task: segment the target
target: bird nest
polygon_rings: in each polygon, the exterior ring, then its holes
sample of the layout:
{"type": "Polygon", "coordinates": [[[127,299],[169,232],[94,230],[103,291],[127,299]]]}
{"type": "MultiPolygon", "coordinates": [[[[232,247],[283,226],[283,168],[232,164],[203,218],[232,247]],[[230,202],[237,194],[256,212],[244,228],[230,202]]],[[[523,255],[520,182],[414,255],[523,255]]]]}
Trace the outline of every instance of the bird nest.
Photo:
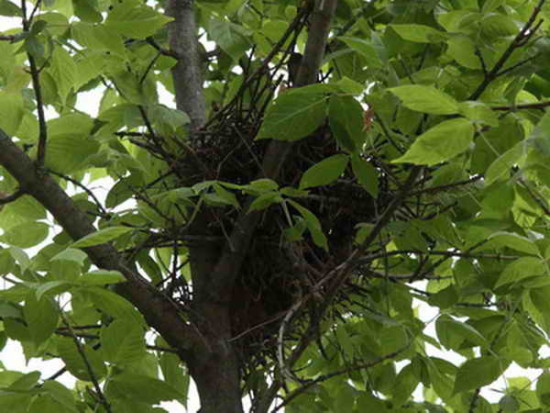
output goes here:
{"type": "MultiPolygon", "coordinates": [[[[375,221],[376,212],[384,207],[383,202],[374,200],[359,184],[349,166],[339,179],[331,185],[312,189],[306,195],[294,199],[317,217],[327,239],[328,249],[321,248],[306,232],[292,240],[288,238],[289,220],[295,219],[282,205],[274,205],[260,212],[261,218],[234,288],[231,304],[233,342],[251,372],[258,365],[274,359],[275,343],[278,329],[289,308],[301,297],[310,293],[314,285],[329,271],[348,257],[352,249],[357,229],[356,224],[375,221]]],[[[215,120],[202,130],[186,155],[178,175],[185,178],[184,186],[190,186],[208,179],[243,185],[261,177],[261,161],[269,144],[268,140],[255,140],[268,101],[272,98],[280,82],[274,80],[273,72],[266,71],[249,81],[234,100],[214,116],[215,120]],[[254,90],[262,96],[253,95],[254,90]]],[[[308,137],[293,144],[292,154],[283,164],[277,181],[280,187],[297,187],[303,172],[325,158],[342,152],[327,125],[323,125],[308,137]]],[[[224,240],[234,227],[241,211],[231,207],[205,206],[210,217],[208,233],[224,240]]],[[[293,323],[293,327],[287,330],[285,339],[298,338],[297,330],[309,326],[317,313],[314,302],[293,323]]],[[[245,206],[249,195],[237,194],[240,204],[245,206]]],[[[351,292],[339,291],[343,296],[351,292]]]]}

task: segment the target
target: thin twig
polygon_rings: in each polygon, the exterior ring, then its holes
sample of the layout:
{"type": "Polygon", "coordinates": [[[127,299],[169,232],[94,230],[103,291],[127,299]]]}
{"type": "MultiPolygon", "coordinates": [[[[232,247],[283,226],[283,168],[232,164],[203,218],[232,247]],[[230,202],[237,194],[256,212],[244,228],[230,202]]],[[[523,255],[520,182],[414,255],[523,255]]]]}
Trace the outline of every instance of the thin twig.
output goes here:
{"type": "Polygon", "coordinates": [[[42,3],[42,0],[37,0],[35,5],[28,20],[30,26],[31,25],[32,25],[33,20],[42,3]]]}
{"type": "Polygon", "coordinates": [[[484,175],[477,175],[465,180],[454,182],[449,184],[421,189],[414,191],[410,192],[408,196],[413,197],[411,196],[416,196],[427,193],[435,193],[448,190],[448,189],[452,189],[461,186],[468,185],[482,179],[484,175]]]}
{"type": "Polygon", "coordinates": [[[178,55],[175,51],[166,49],[160,46],[152,37],[148,37],[147,39],[146,37],[146,42],[159,52],[159,54],[177,59],[179,59],[178,55]]]}
{"type": "Polygon", "coordinates": [[[538,195],[521,177],[519,180],[520,184],[524,187],[530,196],[544,212],[546,216],[550,216],[550,209],[545,202],[543,197],[538,195]]]}
{"type": "Polygon", "coordinates": [[[93,192],[93,191],[77,180],[72,178],[71,177],[57,172],[50,169],[48,169],[48,172],[65,180],[80,188],[86,192],[92,199],[100,211],[102,216],[107,216],[109,215],[107,211],[93,192]]]}
{"type": "Polygon", "coordinates": [[[44,380],[47,381],[51,381],[55,380],[66,372],[67,372],[67,368],[65,367],[63,367],[49,377],[44,380]]]}
{"type": "Polygon", "coordinates": [[[76,333],[72,329],[69,322],[66,317],[64,313],[60,310],[60,315],[63,323],[69,332],[69,334],[73,341],[76,347],[77,351],[82,359],[91,381],[93,385],[100,402],[104,407],[107,413],[112,413],[110,404],[103,393],[98,380],[81,344],[76,333]]]}

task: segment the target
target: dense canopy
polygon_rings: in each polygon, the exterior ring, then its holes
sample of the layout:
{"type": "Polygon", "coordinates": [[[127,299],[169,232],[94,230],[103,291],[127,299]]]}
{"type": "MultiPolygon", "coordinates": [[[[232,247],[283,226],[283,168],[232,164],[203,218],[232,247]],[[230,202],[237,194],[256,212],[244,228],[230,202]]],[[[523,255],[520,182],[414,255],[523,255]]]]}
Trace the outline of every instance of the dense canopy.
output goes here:
{"type": "Polygon", "coordinates": [[[26,359],[60,360],[62,368],[53,376],[0,369],[0,412],[162,413],[161,401],[187,402],[190,379],[196,384],[202,413],[274,412],[541,413],[550,411],[550,358],[546,358],[550,331],[550,113],[550,3],[541,0],[35,0],[0,0],[0,13],[13,28],[0,32],[0,275],[0,348],[10,340],[20,342],[26,359]]]}

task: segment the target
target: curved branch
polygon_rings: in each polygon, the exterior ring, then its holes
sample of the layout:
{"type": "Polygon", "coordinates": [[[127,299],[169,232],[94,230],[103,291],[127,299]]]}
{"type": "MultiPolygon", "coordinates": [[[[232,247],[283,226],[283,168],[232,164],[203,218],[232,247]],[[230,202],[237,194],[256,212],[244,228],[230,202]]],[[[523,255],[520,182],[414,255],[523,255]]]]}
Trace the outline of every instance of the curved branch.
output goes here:
{"type": "MultiPolygon", "coordinates": [[[[114,270],[121,272],[128,282],[119,284],[118,292],[129,300],[143,314],[149,325],[156,329],[172,347],[178,350],[178,354],[182,360],[186,359],[189,350],[199,343],[199,338],[195,331],[180,317],[180,308],[168,298],[155,288],[135,270],[130,267],[109,243],[85,248],[91,261],[99,268],[114,270]]],[[[37,165],[0,129],[0,163],[19,183],[21,190],[32,196],[48,210],[68,234],[75,240],[79,239],[96,231],[88,216],[76,206],[74,202],[52,178],[38,171],[37,165]]]]}

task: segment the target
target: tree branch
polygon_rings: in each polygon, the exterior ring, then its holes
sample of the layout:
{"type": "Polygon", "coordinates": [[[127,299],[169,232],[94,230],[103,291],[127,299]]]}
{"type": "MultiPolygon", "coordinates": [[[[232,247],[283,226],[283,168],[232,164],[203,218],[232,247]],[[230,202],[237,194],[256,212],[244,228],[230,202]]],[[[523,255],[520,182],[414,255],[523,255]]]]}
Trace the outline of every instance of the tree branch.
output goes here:
{"type": "MultiPolygon", "coordinates": [[[[149,325],[156,329],[169,344],[178,351],[180,358],[185,359],[189,349],[198,344],[200,339],[196,333],[180,316],[180,308],[167,297],[157,290],[123,260],[120,254],[110,244],[102,244],[84,249],[92,261],[99,268],[117,270],[123,274],[127,282],[119,284],[118,292],[129,300],[143,314],[149,325]]],[[[38,173],[36,165],[0,128],[0,163],[19,183],[21,190],[32,196],[48,210],[68,234],[75,240],[79,239],[96,231],[86,214],[77,207],[73,201],[53,179],[45,174],[38,173]]]]}
{"type": "Polygon", "coordinates": [[[168,26],[171,51],[178,57],[178,63],[173,67],[172,71],[176,100],[177,109],[186,112],[191,121],[191,130],[194,131],[202,127],[206,121],[206,113],[201,70],[201,60],[199,52],[193,0],[168,0],[166,14],[175,19],[168,26]]]}
{"type": "Polygon", "coordinates": [[[539,23],[533,26],[546,0],[540,0],[533,10],[528,20],[520,31],[511,42],[500,58],[495,64],[491,70],[486,73],[483,80],[476,90],[472,94],[467,100],[477,100],[494,79],[496,79],[501,73],[502,69],[515,50],[525,45],[525,44],[531,37],[541,24],[539,23]]]}

